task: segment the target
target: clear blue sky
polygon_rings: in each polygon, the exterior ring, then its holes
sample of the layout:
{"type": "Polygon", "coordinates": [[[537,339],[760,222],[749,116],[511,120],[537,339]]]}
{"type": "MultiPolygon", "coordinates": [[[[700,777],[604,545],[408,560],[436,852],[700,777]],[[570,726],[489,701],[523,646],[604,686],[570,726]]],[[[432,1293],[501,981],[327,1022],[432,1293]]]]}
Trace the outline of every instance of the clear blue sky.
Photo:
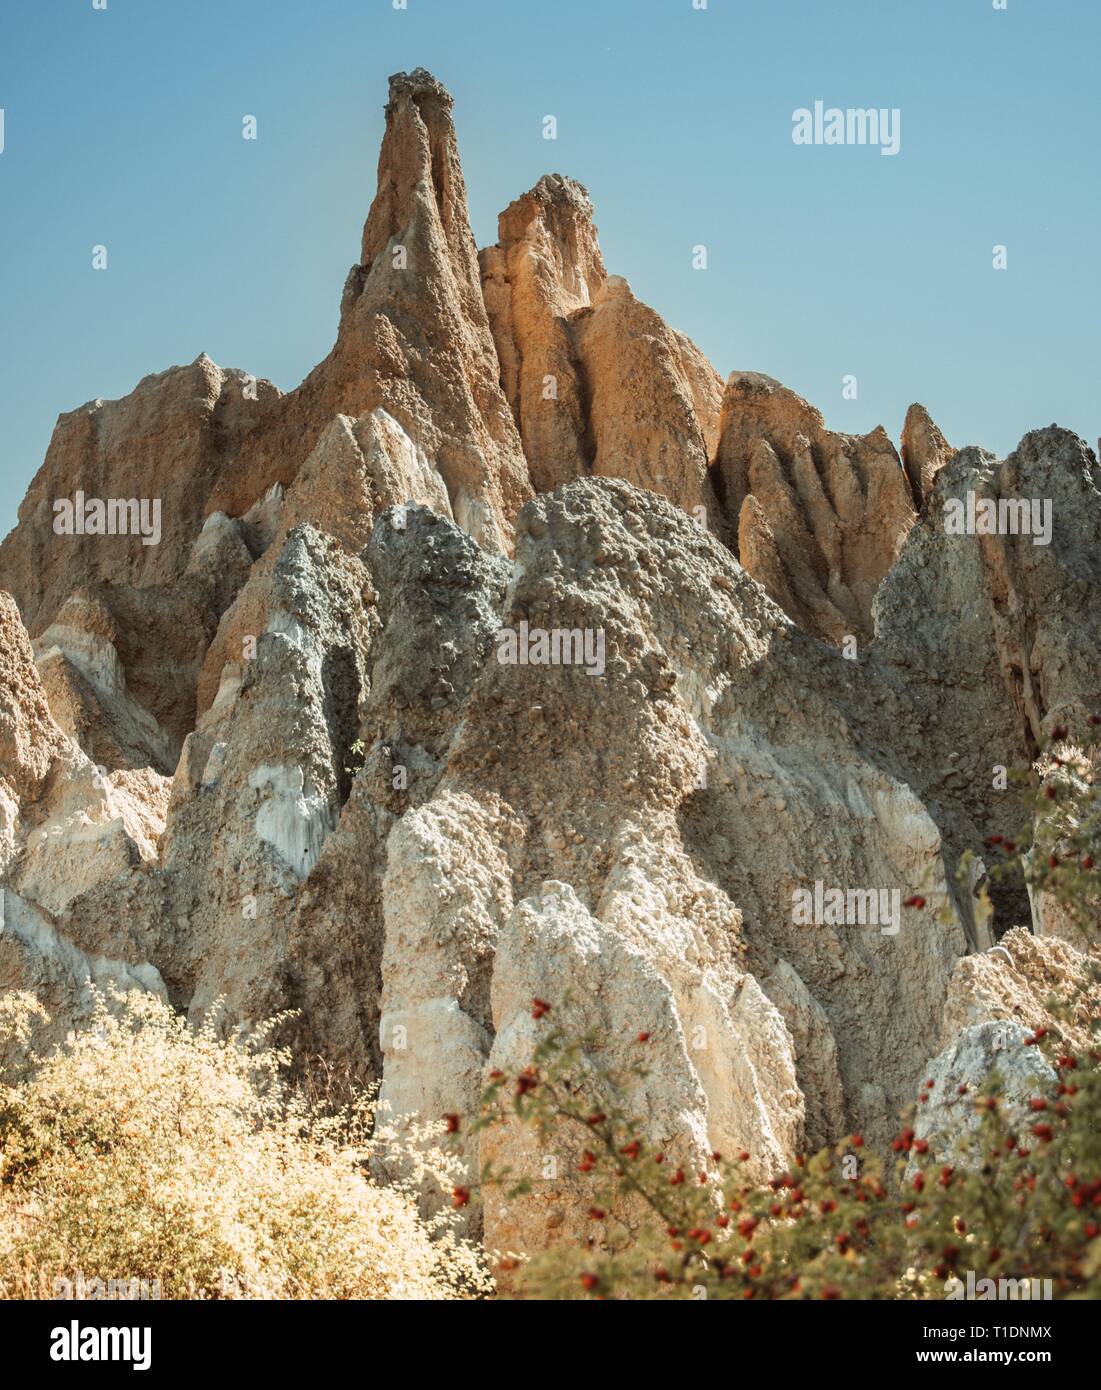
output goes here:
{"type": "Polygon", "coordinates": [[[1056,421],[1097,442],[1101,116],[1098,95],[1100,0],[972,0],[717,0],[698,12],[689,0],[417,0],[398,12],[389,0],[110,0],[102,13],[88,0],[0,0],[0,98],[7,142],[0,158],[0,535],[43,457],[56,415],[96,396],[122,396],[144,375],[201,353],[292,388],[332,344],[341,290],[372,195],[388,74],[423,64],[452,90],[477,242],[496,240],[496,213],[547,170],[573,175],[592,192],[607,265],[705,350],[721,373],[750,368],[775,375],[820,406],[832,427],[861,432],[882,421],[896,440],[909,401],[922,399],[954,443],[978,442],[1004,455],[1025,430],[1056,421]],[[802,148],[791,143],[792,112],[819,99],[836,106],[901,108],[902,153],[890,159],[869,148],[802,148]],[[108,245],[107,273],[91,270],[91,247],[108,245]],[[258,117],[259,141],[241,140],[242,115],[258,117]],[[1008,246],[1009,270],[991,269],[994,244],[1008,246]],[[692,246],[707,245],[709,269],[691,269],[692,246]],[[842,400],[841,377],[858,377],[858,401],[842,400]],[[541,138],[544,115],[558,117],[557,143],[541,138]]]}

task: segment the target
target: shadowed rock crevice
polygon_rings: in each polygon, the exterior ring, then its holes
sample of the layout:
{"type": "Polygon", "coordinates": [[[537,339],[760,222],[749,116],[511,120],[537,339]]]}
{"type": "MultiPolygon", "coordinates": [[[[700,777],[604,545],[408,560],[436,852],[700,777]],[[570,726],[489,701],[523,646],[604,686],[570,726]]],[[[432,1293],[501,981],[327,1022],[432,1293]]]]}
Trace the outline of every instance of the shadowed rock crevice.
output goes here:
{"type": "Polygon", "coordinates": [[[352,756],[352,746],[358,736],[360,691],[358,666],[355,653],[349,648],[336,647],[326,652],[322,658],[321,677],[323,692],[323,710],[334,755],[338,798],[341,806],[346,802],[351,789],[351,773],[347,770],[352,756]]]}

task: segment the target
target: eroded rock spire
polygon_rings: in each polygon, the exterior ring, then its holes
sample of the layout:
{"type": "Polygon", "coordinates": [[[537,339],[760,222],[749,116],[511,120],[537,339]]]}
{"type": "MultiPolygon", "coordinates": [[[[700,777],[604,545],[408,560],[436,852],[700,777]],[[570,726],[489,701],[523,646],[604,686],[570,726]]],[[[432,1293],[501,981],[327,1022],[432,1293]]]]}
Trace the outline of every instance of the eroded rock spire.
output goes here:
{"type": "Polygon", "coordinates": [[[431,74],[419,69],[392,76],[378,171],[378,189],[364,228],[360,262],[350,270],[343,293],[338,338],[331,352],[281,404],[269,423],[242,451],[238,469],[211,500],[209,509],[239,514],[276,482],[289,485],[333,418],[342,413],[355,419],[378,407],[385,408],[443,476],[458,524],[491,550],[509,549],[512,519],[531,491],[521,443],[499,383],[499,369],[482,296],[449,95],[431,74]]]}

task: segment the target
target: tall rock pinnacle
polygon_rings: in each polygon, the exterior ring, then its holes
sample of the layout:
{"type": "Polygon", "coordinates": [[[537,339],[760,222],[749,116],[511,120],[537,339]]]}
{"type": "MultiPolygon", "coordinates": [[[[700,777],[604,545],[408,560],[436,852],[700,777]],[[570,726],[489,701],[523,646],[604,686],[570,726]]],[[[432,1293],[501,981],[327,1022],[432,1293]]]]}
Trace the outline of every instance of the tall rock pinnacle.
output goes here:
{"type": "Polygon", "coordinates": [[[920,511],[925,510],[938,473],[956,454],[923,405],[915,403],[908,408],[901,439],[901,457],[914,494],[915,501],[920,511]]]}
{"type": "Polygon", "coordinates": [[[585,473],[619,477],[661,493],[686,510],[715,512],[707,465],[716,442],[722,391],[721,379],[694,344],[633,295],[625,278],[606,274],[587,190],[574,180],[551,173],[499,215],[499,243],[481,252],[482,284],[509,401],[518,422],[535,487],[543,492],[585,473]]]}
{"type": "Polygon", "coordinates": [[[240,514],[274,483],[289,484],[333,417],[341,413],[357,418],[381,405],[399,424],[444,478],[456,520],[490,549],[509,549],[512,519],[531,491],[519,436],[499,383],[499,367],[484,305],[448,93],[431,74],[419,69],[392,76],[378,171],[378,189],[364,228],[361,260],[349,273],[343,294],[339,332],[333,350],[282,403],[242,451],[238,467],[213,496],[207,509],[240,514]]]}

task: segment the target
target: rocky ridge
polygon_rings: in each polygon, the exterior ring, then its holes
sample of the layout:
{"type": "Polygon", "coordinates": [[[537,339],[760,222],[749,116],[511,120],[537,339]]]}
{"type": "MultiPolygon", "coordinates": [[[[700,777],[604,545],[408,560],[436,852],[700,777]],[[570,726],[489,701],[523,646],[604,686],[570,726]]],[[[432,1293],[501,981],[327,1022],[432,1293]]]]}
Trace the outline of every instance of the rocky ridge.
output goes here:
{"type": "MultiPolygon", "coordinates": [[[[0,988],[35,989],[54,1014],[58,1037],[86,1016],[93,984],[154,990],[196,1017],[221,998],[228,1025],[296,1009],[289,1037],[303,1066],[320,1055],[357,1081],[378,1081],[393,1112],[432,1118],[473,1107],[488,1070],[524,1064],[533,1039],[532,996],[551,999],[578,1033],[594,1027],[613,1070],[640,1030],[650,1034],[651,1077],[632,1098],[651,1138],[691,1153],[748,1149],[754,1176],[768,1178],[797,1150],[861,1130],[879,1144],[925,1073],[979,1080],[994,1063],[993,1026],[1035,1027],[1050,980],[1081,968],[1050,913],[1011,885],[994,892],[995,920],[978,908],[983,866],[961,887],[956,872],[964,851],[1014,824],[996,769],[1030,762],[1049,729],[1101,706],[1100,468],[1085,443],[1055,426],[1029,434],[1008,460],[949,446],[923,407],[911,407],[897,452],[885,430],[841,436],[787,387],[751,371],[721,379],[695,346],[606,271],[586,190],[549,174],[501,214],[497,245],[475,253],[448,93],[421,69],[392,79],[377,192],[345,287],[335,348],[292,393],[199,360],[145,379],[129,397],[64,414],[0,557],[0,988]],[[159,497],[163,537],[56,535],[52,505],[80,491],[91,497],[159,497]],[[970,497],[1050,501],[1051,537],[955,534],[945,518],[970,497]],[[799,893],[838,888],[876,895],[873,921],[804,921],[792,910],[799,893]],[[889,909],[918,889],[926,906],[889,909]]],[[[565,1176],[510,1204],[488,1195],[484,1231],[491,1247],[534,1248],[579,1230],[582,1199],[565,1176]]],[[[523,1136],[507,1131],[468,1145],[471,1175],[487,1156],[534,1164],[523,1136]]]]}

